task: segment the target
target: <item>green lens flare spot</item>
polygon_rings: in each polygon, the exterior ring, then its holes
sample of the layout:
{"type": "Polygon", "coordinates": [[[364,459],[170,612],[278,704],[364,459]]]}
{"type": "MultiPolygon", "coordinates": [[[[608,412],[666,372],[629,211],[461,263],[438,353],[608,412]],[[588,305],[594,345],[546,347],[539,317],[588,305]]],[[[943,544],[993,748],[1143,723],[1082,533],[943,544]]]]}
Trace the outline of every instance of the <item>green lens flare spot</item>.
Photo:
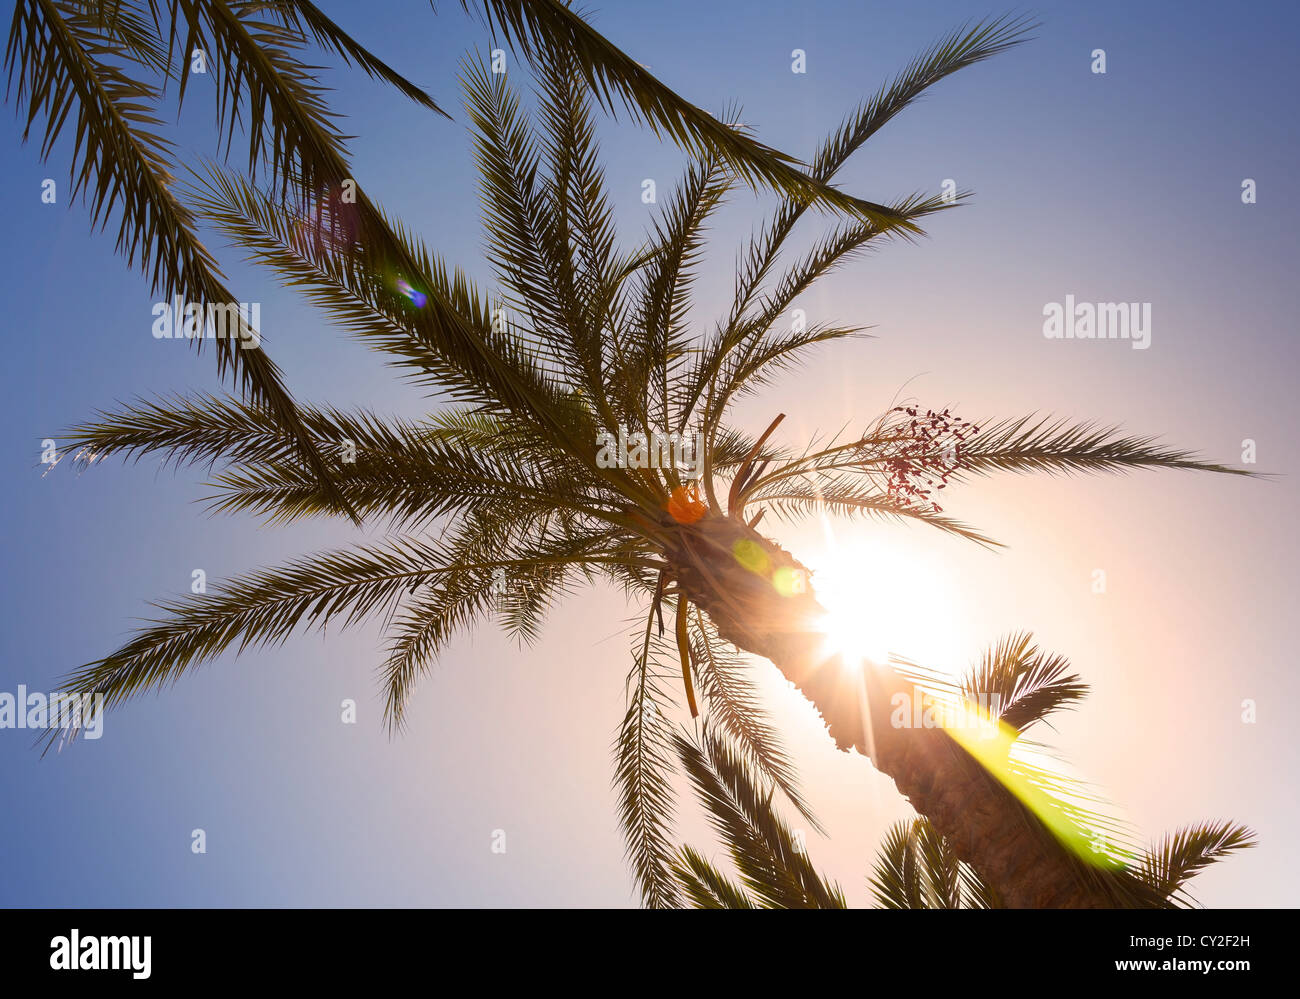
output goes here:
{"type": "Polygon", "coordinates": [[[792,597],[807,592],[807,574],[804,570],[791,567],[782,567],[777,569],[773,575],[773,585],[779,594],[785,597],[792,597]]]}
{"type": "Polygon", "coordinates": [[[739,564],[754,573],[766,576],[769,570],[770,563],[767,555],[759,544],[749,539],[740,539],[733,544],[733,555],[739,564]]]}

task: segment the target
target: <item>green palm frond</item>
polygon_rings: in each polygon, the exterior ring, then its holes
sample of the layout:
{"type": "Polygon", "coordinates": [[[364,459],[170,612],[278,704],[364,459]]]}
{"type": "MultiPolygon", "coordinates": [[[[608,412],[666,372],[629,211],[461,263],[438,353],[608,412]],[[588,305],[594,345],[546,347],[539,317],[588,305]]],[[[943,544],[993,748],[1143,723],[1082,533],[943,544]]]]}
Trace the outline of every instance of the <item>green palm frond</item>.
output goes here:
{"type": "MultiPolygon", "coordinates": [[[[331,264],[336,285],[348,277],[355,292],[341,303],[352,322],[359,322],[355,300],[360,297],[407,334],[408,352],[427,362],[435,360],[410,343],[429,345],[452,360],[437,360],[438,375],[460,368],[463,382],[492,384],[509,405],[530,410],[530,418],[552,424],[556,430],[568,433],[570,421],[557,421],[558,397],[541,376],[520,377],[525,366],[505,334],[485,329],[485,313],[458,275],[454,280],[423,248],[416,245],[358,189],[351,220],[356,240],[343,250],[318,244],[314,261],[302,248],[296,219],[289,220],[264,198],[260,200],[248,180],[215,171],[196,194],[196,203],[231,234],[248,238],[267,262],[297,271],[289,280],[309,281],[303,258],[320,267],[331,264]],[[422,290],[429,306],[413,311],[394,282],[397,277],[422,290]]],[[[222,2],[185,3],[187,51],[191,42],[214,45],[224,67],[217,82],[226,114],[234,115],[241,106],[250,106],[250,173],[269,142],[273,182],[278,179],[281,195],[293,189],[295,205],[306,206],[316,202],[322,185],[338,185],[350,177],[344,151],[319,91],[278,38],[287,29],[241,21],[222,2]]]]}
{"type": "MultiPolygon", "coordinates": [[[[583,492],[574,482],[515,463],[495,460],[490,454],[472,453],[434,441],[426,441],[423,447],[357,450],[355,461],[337,466],[336,482],[345,501],[362,515],[386,519],[390,527],[428,526],[445,514],[468,514],[499,506],[518,512],[543,513],[565,510],[580,513],[593,519],[623,525],[629,522],[600,498],[583,492]]],[[[269,461],[228,470],[213,478],[216,491],[209,498],[213,511],[247,511],[278,524],[306,517],[341,514],[308,470],[296,464],[269,461]]],[[[423,440],[418,433],[410,439],[415,442],[423,440]]]]}
{"type": "Polygon", "coordinates": [[[322,185],[338,185],[350,178],[345,141],[318,74],[298,57],[308,40],[280,17],[287,8],[270,8],[262,4],[231,4],[223,0],[174,0],[168,45],[183,39],[179,51],[184,65],[177,73],[180,82],[177,99],[183,106],[190,78],[188,54],[201,49],[216,93],[218,134],[228,151],[236,134],[242,132],[248,144],[247,174],[255,180],[259,170],[269,168],[271,185],[300,203],[310,203],[322,185]]]}
{"type": "Polygon", "coordinates": [[[438,105],[429,94],[399,74],[380,59],[357,42],[318,8],[307,0],[263,0],[260,5],[267,8],[269,12],[303,35],[310,34],[320,48],[335,52],[347,64],[357,64],[370,78],[384,81],[413,102],[448,118],[449,114],[438,105]]]}
{"type": "Polygon", "coordinates": [[[1182,828],[1166,836],[1143,856],[1135,872],[1172,906],[1193,906],[1195,901],[1183,890],[1188,881],[1204,868],[1234,852],[1255,846],[1257,841],[1253,832],[1245,826],[1227,821],[1212,821],[1182,828]]]}
{"type": "MultiPolygon", "coordinates": [[[[437,387],[451,399],[482,405],[501,404],[492,389],[466,372],[478,364],[476,338],[487,351],[505,346],[505,336],[494,337],[490,302],[466,276],[447,267],[442,260],[376,209],[379,224],[401,248],[397,255],[413,263],[409,267],[388,269],[376,259],[376,267],[359,249],[360,239],[339,247],[331,240],[317,238],[315,217],[275,198],[237,174],[214,166],[202,173],[191,199],[216,229],[247,252],[250,259],[270,269],[288,286],[299,289],[311,303],[327,311],[338,326],[390,355],[422,384],[437,387]],[[403,297],[395,281],[400,279],[418,293],[435,293],[440,300],[454,302],[455,324],[472,329],[472,333],[441,339],[436,318],[425,331],[409,298],[403,297]]],[[[499,369],[511,364],[527,369],[522,353],[516,351],[500,362],[499,369]]],[[[535,386],[545,378],[532,370],[526,376],[535,386]]],[[[492,380],[498,386],[506,379],[504,372],[492,380]]],[[[550,394],[553,404],[560,394],[552,388],[550,394]]],[[[328,231],[331,219],[318,224],[328,231]]]]}
{"type": "Polygon", "coordinates": [[[996,471],[1062,473],[1120,471],[1132,468],[1171,468],[1241,475],[1256,474],[1239,468],[1203,461],[1195,453],[1158,445],[1153,437],[1124,436],[1118,429],[1031,416],[981,425],[954,417],[948,411],[920,413],[917,408],[899,406],[882,416],[858,437],[841,443],[838,439],[776,467],[747,486],[746,494],[755,494],[775,483],[799,477],[847,472],[861,475],[884,489],[891,471],[903,464],[911,474],[956,481],[996,471]]]}
{"type": "MultiPolygon", "coordinates": [[[[866,250],[881,246],[881,241],[894,237],[897,233],[869,224],[856,223],[841,225],[821,238],[776,280],[770,291],[754,302],[751,317],[747,322],[736,321],[732,324],[740,331],[735,339],[741,344],[771,326],[783,312],[818,280],[859,256],[866,250]]],[[[940,196],[925,197],[913,195],[897,202],[892,206],[898,213],[913,221],[950,209],[961,203],[966,195],[960,195],[951,202],[940,196]]]]}
{"type": "Polygon", "coordinates": [[[904,522],[914,520],[989,548],[1001,547],[1000,543],[973,527],[921,505],[907,503],[851,477],[837,476],[800,481],[774,481],[769,487],[752,491],[746,490],[743,498],[746,504],[772,510],[777,517],[793,522],[826,514],[844,517],[871,517],[904,522]]]}
{"type": "MultiPolygon", "coordinates": [[[[203,192],[196,197],[216,225],[291,285],[301,288],[312,302],[326,309],[344,328],[398,357],[399,363],[452,398],[534,425],[557,449],[591,465],[595,422],[587,409],[575,403],[573,393],[549,371],[542,369],[513,324],[495,322],[490,304],[460,272],[452,274],[417,238],[373,208],[374,242],[357,242],[343,250],[297,236],[297,218],[241,178],[216,169],[208,173],[203,192]],[[394,273],[426,297],[417,308],[394,285],[394,273]]],[[[621,469],[604,469],[599,474],[633,495],[648,499],[638,481],[621,469]]]]}
{"type": "Polygon", "coordinates": [[[895,406],[851,440],[843,441],[838,434],[818,447],[815,443],[798,456],[782,451],[759,472],[747,478],[739,492],[740,506],[760,503],[774,507],[778,514],[797,517],[822,509],[848,514],[857,511],[918,518],[982,544],[996,544],[968,526],[949,522],[938,502],[949,485],[997,471],[1063,473],[1121,471],[1140,468],[1186,469],[1241,475],[1256,473],[1204,460],[1191,452],[1159,445],[1154,438],[1125,435],[1116,429],[1101,429],[1092,424],[1027,417],[980,426],[948,412],[922,411],[917,406],[895,406]]]}
{"type": "MultiPolygon", "coordinates": [[[[693,416],[702,400],[707,402],[702,418],[707,425],[720,420],[743,385],[742,373],[763,368],[763,352],[772,350],[773,329],[794,300],[818,280],[878,238],[895,232],[868,224],[846,226],[822,240],[778,282],[772,292],[755,303],[759,283],[776,258],[776,249],[768,247],[772,258],[765,266],[750,264],[762,272],[740,280],[754,280],[754,286],[738,286],[736,302],[728,319],[714,330],[708,341],[697,351],[691,368],[674,396],[682,426],[693,416]],[[748,311],[753,304],[757,311],[748,311]]],[[[951,206],[941,200],[912,197],[898,202],[893,209],[909,219],[918,219],[951,206]]],[[[829,338],[813,338],[806,342],[798,342],[780,353],[806,349],[829,338]]]]}
{"type": "Polygon", "coordinates": [[[638,321],[634,329],[641,334],[641,341],[629,349],[634,359],[630,372],[622,374],[624,385],[647,384],[645,411],[635,415],[646,424],[652,419],[664,427],[674,425],[670,410],[670,383],[674,370],[683,364],[688,352],[690,336],[687,324],[694,266],[699,262],[708,220],[720,206],[732,183],[717,159],[692,163],[662,206],[650,244],[652,258],[639,272],[638,321]]]}
{"type": "Polygon", "coordinates": [[[998,471],[1045,473],[1115,472],[1138,468],[1169,468],[1250,476],[1256,474],[1247,470],[1203,460],[1194,452],[1159,445],[1155,438],[1125,435],[1118,428],[1032,415],[983,425],[978,434],[959,447],[960,466],[955,475],[982,474],[998,471]]]}
{"type": "Polygon", "coordinates": [[[1003,909],[1007,907],[1005,901],[995,888],[987,883],[973,868],[963,863],[961,867],[961,881],[963,895],[966,903],[965,907],[972,909],[1003,909]]]}
{"type": "Polygon", "coordinates": [[[538,68],[540,97],[536,113],[542,137],[541,142],[549,167],[555,209],[570,239],[568,245],[580,291],[587,292],[607,273],[615,256],[617,239],[611,207],[608,200],[591,106],[591,96],[570,53],[553,49],[538,68]]]}
{"type": "MultiPolygon", "coordinates": [[[[751,239],[736,280],[736,292],[731,312],[701,367],[684,406],[687,416],[722,362],[752,331],[763,332],[802,290],[877,236],[895,229],[867,224],[848,226],[822,241],[778,282],[777,291],[769,297],[761,319],[744,321],[791,232],[808,207],[807,199],[785,200],[771,220],[751,239]]],[[[1027,39],[1035,25],[1019,18],[1001,18],[953,31],[915,59],[910,66],[847,117],[838,130],[824,142],[813,159],[812,176],[822,183],[829,182],[844,163],[889,121],[920,98],[932,86],[960,70],[997,55],[1027,39]]],[[[890,207],[911,221],[962,202],[965,193],[952,200],[914,196],[890,207]]],[[[721,412],[731,394],[722,391],[714,405],[721,412]]]]}
{"type": "MultiPolygon", "coordinates": [[[[788,373],[806,361],[810,348],[834,341],[867,337],[866,328],[840,326],[829,322],[799,326],[792,323],[788,329],[777,329],[770,323],[763,328],[763,334],[750,340],[743,351],[729,354],[721,360],[714,372],[715,382],[709,387],[705,412],[701,415],[706,425],[714,425],[732,402],[741,397],[755,393],[770,384],[778,375],[788,373]]],[[[690,403],[688,399],[682,409],[684,425],[690,403]]],[[[707,363],[707,348],[702,362],[707,363]]],[[[779,314],[772,316],[774,324],[779,314]]]]}
{"type": "Polygon", "coordinates": [[[539,68],[539,98],[536,113],[538,144],[548,168],[542,183],[550,205],[554,241],[560,247],[555,270],[569,315],[567,344],[581,379],[580,391],[603,423],[616,423],[608,381],[609,337],[626,322],[627,299],[625,285],[635,269],[630,260],[620,259],[612,210],[608,200],[592,114],[590,94],[570,53],[554,50],[539,68]]]}
{"type": "Polygon", "coordinates": [[[756,907],[743,889],[691,847],[687,846],[679,849],[672,865],[672,873],[678,881],[687,900],[697,909],[751,909],[756,907]]]}
{"type": "Polygon", "coordinates": [[[581,378],[581,372],[573,369],[570,337],[578,308],[573,295],[571,247],[563,242],[557,226],[556,201],[540,176],[542,154],[516,92],[507,83],[503,74],[495,74],[481,60],[463,61],[461,74],[467,110],[473,129],[489,261],[509,293],[508,304],[527,313],[532,330],[551,329],[561,343],[538,342],[539,354],[557,366],[559,376],[569,379],[581,378]]]}
{"type": "Polygon", "coordinates": [[[109,706],[145,690],[167,685],[194,666],[210,661],[226,650],[282,644],[299,627],[323,629],[333,621],[346,628],[379,611],[390,611],[398,599],[423,585],[472,574],[488,586],[495,568],[511,572],[562,561],[598,564],[601,556],[585,556],[563,548],[559,551],[518,549],[515,557],[495,555],[473,564],[458,559],[455,548],[423,538],[398,536],[381,543],[303,557],[276,568],[256,570],[220,583],[213,591],[155,605],[164,614],[117,651],[72,673],[68,679],[73,691],[103,693],[109,706]]]}
{"type": "MultiPolygon", "coordinates": [[[[253,463],[291,459],[294,454],[294,439],[272,415],[259,408],[232,397],[201,393],[190,396],[175,395],[136,400],[115,411],[96,411],[91,419],[64,432],[67,450],[76,451],[77,459],[87,463],[115,456],[137,461],[150,454],[158,455],[163,466],[214,465],[220,461],[253,463]]],[[[329,439],[330,433],[322,431],[323,414],[313,414],[307,418],[316,439],[329,439]]]]}
{"type": "Polygon", "coordinates": [[[129,0],[110,0],[104,3],[80,5],[80,9],[73,10],[65,5],[59,9],[74,17],[81,17],[96,28],[103,43],[110,48],[115,44],[122,46],[128,58],[160,75],[166,75],[169,68],[169,54],[165,43],[158,33],[158,21],[153,6],[129,0]]]}
{"type": "Polygon", "coordinates": [[[698,745],[676,733],[672,741],[682,764],[715,829],[728,848],[744,886],[758,898],[763,907],[788,908],[846,908],[846,903],[840,888],[824,879],[812,866],[804,847],[772,808],[772,792],[759,790],[759,778],[741,754],[707,726],[702,729],[698,745]]]}
{"type": "Polygon", "coordinates": [[[1054,712],[1074,706],[1086,696],[1088,689],[1077,674],[1070,673],[1070,663],[1063,657],[1042,652],[1032,641],[1032,636],[1026,632],[1007,636],[985,652],[980,662],[963,681],[962,694],[967,700],[988,711],[990,715],[1020,732],[1054,712]]]}
{"type": "Polygon", "coordinates": [[[614,784],[618,793],[619,816],[626,843],[626,855],[645,905],[650,908],[672,908],[680,904],[680,885],[674,876],[671,828],[676,798],[672,786],[673,750],[670,727],[662,706],[671,703],[660,681],[673,673],[665,664],[673,655],[657,641],[654,632],[655,612],[652,607],[634,653],[634,664],[627,681],[627,708],[614,746],[615,764],[614,784]]]}
{"type": "MultiPolygon", "coordinates": [[[[916,231],[913,225],[886,206],[851,197],[799,169],[792,159],[756,141],[681,98],[595,30],[559,0],[484,0],[482,7],[488,24],[535,62],[547,49],[560,48],[572,53],[597,100],[611,114],[619,101],[630,115],[702,158],[712,154],[724,159],[733,173],[752,187],[767,187],[795,200],[818,203],[841,212],[849,212],[882,227],[916,231]]],[[[1026,38],[1026,23],[1001,21],[975,27],[971,34],[1003,34],[1006,48],[1026,38]]],[[[462,0],[467,11],[471,0],[462,0]]]]}
{"type": "Polygon", "coordinates": [[[102,693],[110,705],[145,690],[168,685],[192,667],[211,660],[232,647],[238,650],[281,643],[300,626],[322,628],[335,621],[346,626],[390,605],[401,594],[446,572],[449,561],[437,544],[413,537],[301,558],[278,568],[257,570],[225,581],[210,592],[156,604],[163,615],[115,652],[72,673],[68,680],[76,691],[102,693]]]}
{"type": "Polygon", "coordinates": [[[1031,38],[1030,33],[1039,26],[1027,18],[1009,15],[958,27],[916,56],[904,70],[858,107],[823,144],[813,162],[815,177],[830,179],[852,154],[896,116],[921,98],[929,88],[959,71],[1003,53],[1031,38]]]}
{"type": "Polygon", "coordinates": [[[931,824],[923,821],[919,826],[914,825],[914,840],[922,858],[927,875],[924,883],[930,908],[941,909],[957,909],[963,906],[961,864],[950,842],[935,830],[931,824]]]}
{"type": "Polygon", "coordinates": [[[539,609],[512,611],[509,604],[519,592],[519,583],[541,579],[549,582],[542,599],[549,597],[571,569],[589,576],[592,570],[615,561],[607,549],[611,532],[576,528],[556,529],[553,514],[529,515],[497,507],[462,518],[441,546],[439,570],[427,580],[412,583],[390,630],[389,657],[380,671],[385,697],[385,718],[391,729],[399,729],[416,679],[425,673],[453,636],[498,610],[507,629],[524,638],[535,638],[539,609]]]}
{"type": "MultiPolygon", "coordinates": [[[[102,21],[86,12],[86,5],[45,0],[24,0],[16,5],[6,55],[10,89],[19,105],[26,103],[24,142],[41,116],[47,122],[39,154],[47,160],[62,135],[69,116],[75,111],[76,127],[71,159],[71,200],[83,195],[93,230],[106,227],[116,208],[120,215],[116,249],[134,266],[138,257],[146,272],[152,267],[151,289],[201,303],[235,301],[224,288],[214,259],[199,240],[193,215],[171,192],[171,143],[157,131],[163,123],[151,110],[161,97],[156,85],[128,76],[131,50],[105,31],[102,21]]],[[[239,368],[249,389],[264,389],[264,396],[287,398],[277,372],[260,350],[238,351],[239,338],[214,340],[220,368],[239,368]]]]}
{"type": "Polygon", "coordinates": [[[891,909],[1001,908],[995,895],[974,870],[960,861],[949,842],[923,817],[912,820],[897,822],[889,828],[878,853],[873,872],[868,880],[877,908],[891,909]]]}
{"type": "Polygon", "coordinates": [[[618,547],[620,532],[606,528],[592,530],[580,528],[574,523],[564,523],[565,518],[554,517],[544,523],[538,533],[537,547],[543,551],[554,552],[548,559],[535,561],[525,572],[515,574],[514,585],[500,608],[500,619],[505,631],[523,645],[533,645],[540,639],[545,621],[553,608],[572,596],[579,585],[596,583],[596,567],[610,561],[635,562],[639,557],[627,547],[618,547]]]}
{"type": "Polygon", "coordinates": [[[876,859],[874,872],[869,881],[878,908],[895,909],[918,909],[923,907],[919,882],[919,872],[912,843],[912,822],[901,821],[892,825],[887,831],[876,859]]]}
{"type": "Polygon", "coordinates": [[[517,572],[515,565],[507,568],[490,564],[498,558],[501,548],[528,534],[532,524],[523,518],[483,513],[463,517],[445,540],[448,570],[430,585],[415,582],[400,599],[387,629],[387,657],[380,670],[380,682],[384,697],[384,720],[391,734],[405,728],[406,712],[417,678],[427,673],[438,654],[457,633],[467,631],[490,616],[496,597],[494,582],[507,572],[517,572]]]}
{"type": "Polygon", "coordinates": [[[597,489],[598,481],[577,463],[529,460],[535,451],[527,433],[516,434],[493,422],[487,440],[452,432],[450,412],[428,425],[381,419],[372,413],[304,408],[302,412],[313,449],[330,463],[332,480],[347,505],[339,504],[306,465],[297,461],[292,439],[264,411],[230,398],[201,395],[138,402],[69,431],[70,448],[83,463],[115,455],[138,459],[156,451],[165,463],[225,465],[227,469],[215,477],[214,511],[248,511],[281,523],[312,515],[346,516],[352,511],[389,519],[390,526],[426,524],[447,513],[476,511],[501,505],[538,514],[563,508],[599,519],[621,520],[597,489]]]}

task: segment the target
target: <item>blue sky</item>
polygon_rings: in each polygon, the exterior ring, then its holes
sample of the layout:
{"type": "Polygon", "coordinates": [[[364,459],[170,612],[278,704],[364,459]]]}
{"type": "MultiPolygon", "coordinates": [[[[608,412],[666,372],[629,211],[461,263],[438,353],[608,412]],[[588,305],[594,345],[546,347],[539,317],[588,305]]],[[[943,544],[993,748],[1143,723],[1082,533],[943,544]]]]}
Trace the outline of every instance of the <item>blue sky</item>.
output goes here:
{"type": "MultiPolygon", "coordinates": [[[[943,83],[860,152],[838,178],[847,190],[878,201],[939,186],[947,177],[976,192],[972,205],[936,220],[926,241],[888,247],[847,267],[808,297],[810,312],[875,326],[876,340],[837,348],[739,411],[753,430],[785,410],[789,440],[877,414],[899,389],[981,416],[1045,412],[1122,424],[1233,462],[1250,437],[1270,483],[1168,474],[1081,480],[993,479],[965,490],[952,506],[1010,545],[998,556],[899,528],[845,527],[839,541],[888,551],[945,593],[945,611],[918,633],[893,636],[904,654],[971,657],[1005,631],[1031,627],[1045,646],[1069,656],[1095,692],[1051,740],[1150,837],[1183,822],[1228,815],[1256,827],[1262,846],[1206,874],[1198,894],[1209,906],[1295,904],[1296,750],[1292,595],[1296,592],[1294,328],[1297,126],[1296,10],[1277,3],[1036,4],[1043,25],[1032,43],[943,83]],[[1070,294],[1080,300],[1152,302],[1152,347],[1044,340],[1041,308],[1070,294]],[[1087,587],[1097,566],[1112,580],[1104,600],[1087,587]],[[1258,204],[1241,204],[1242,179],[1257,181],[1258,204]],[[1106,75],[1089,71],[1095,48],[1107,51],[1106,75]],[[1240,722],[1245,698],[1258,702],[1258,722],[1240,722]]],[[[522,653],[490,630],[458,642],[422,685],[407,734],[390,740],[379,720],[377,628],[310,636],[213,664],[107,717],[104,739],[40,759],[27,732],[0,731],[1,904],[52,906],[359,905],[629,905],[635,900],[616,823],[609,750],[622,710],[628,608],[602,590],[562,608],[539,647],[522,653]],[[339,723],[342,698],[361,705],[357,725],[339,723]],[[192,829],[206,830],[207,854],[190,853],[192,829]],[[507,853],[491,852],[492,830],[506,830],[507,853]]],[[[186,591],[195,567],[213,579],[357,536],[329,523],[262,530],[251,518],[210,518],[199,509],[203,470],[161,471],[152,462],[40,473],[40,440],[133,395],[219,388],[212,357],[150,336],[152,292],[66,202],[63,160],[43,166],[10,118],[0,154],[11,236],[0,250],[9,313],[0,464],[4,510],[0,691],[57,689],[58,676],[115,648],[154,598],[186,591]],[[59,204],[40,203],[43,178],[59,182],[59,204]]],[[[857,104],[943,32],[1001,8],[954,2],[610,3],[593,14],[594,24],[684,95],[713,110],[738,102],[762,141],[803,156],[857,104]],[[794,48],[806,51],[807,74],[790,73],[794,48]]],[[[455,80],[457,59],[489,38],[456,4],[323,2],[321,6],[374,51],[458,112],[454,123],[429,115],[347,69],[333,73],[360,183],[450,261],[486,280],[473,162],[455,80]]],[[[222,261],[241,300],[261,302],[265,344],[300,399],[416,414],[421,396],[306,305],[223,247],[222,261]]],[[[829,746],[810,713],[772,681],[768,691],[830,833],[809,849],[857,903],[884,826],[908,812],[890,783],[829,746]]],[[[602,124],[608,184],[627,243],[645,232],[644,177],[666,188],[681,169],[682,154],[625,122],[602,124]]],[[[727,306],[736,251],[773,201],[740,191],[721,215],[698,287],[703,322],[727,306]]],[[[180,162],[195,166],[216,153],[199,93],[181,124],[180,162]]],[[[805,527],[778,536],[811,560],[824,539],[805,527]]],[[[685,801],[684,839],[706,835],[685,801]]]]}

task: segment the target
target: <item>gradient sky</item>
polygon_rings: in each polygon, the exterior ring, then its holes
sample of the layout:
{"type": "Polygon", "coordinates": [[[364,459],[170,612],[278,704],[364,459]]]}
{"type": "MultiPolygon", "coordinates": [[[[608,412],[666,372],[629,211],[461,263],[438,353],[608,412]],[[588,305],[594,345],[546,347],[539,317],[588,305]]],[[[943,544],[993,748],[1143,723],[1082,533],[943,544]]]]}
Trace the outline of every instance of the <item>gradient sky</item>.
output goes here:
{"type": "MultiPolygon", "coordinates": [[[[828,278],[802,303],[811,316],[875,325],[877,340],[837,346],[738,411],[755,431],[783,410],[785,441],[876,416],[899,390],[979,420],[1038,411],[1118,423],[1234,463],[1250,437],[1272,482],[1164,472],[1089,479],[995,478],[962,489],[947,506],[1010,546],[998,555],[916,528],[838,525],[834,547],[857,553],[865,580],[894,604],[863,616],[899,652],[955,670],[1008,630],[1031,628],[1045,647],[1068,656],[1094,693],[1045,736],[1150,839],[1185,822],[1230,816],[1256,828],[1262,845],[1198,877],[1195,891],[1207,906],[1294,906],[1298,897],[1294,629],[1297,582],[1295,342],[1297,75],[1293,46],[1300,15],[1280,3],[1038,3],[1038,40],[943,83],[852,159],[838,179],[850,192],[881,201],[953,180],[977,193],[972,205],[934,220],[927,241],[887,247],[828,278]],[[1044,340],[1041,308],[1070,294],[1079,300],[1152,302],[1153,346],[1044,340]],[[1241,204],[1242,178],[1258,181],[1258,204],[1241,204]],[[1107,74],[1089,72],[1094,48],[1107,50],[1107,74]],[[1091,593],[1093,569],[1107,570],[1108,593],[1091,593]],[[1244,698],[1258,702],[1258,722],[1241,723],[1244,698]]],[[[492,629],[457,642],[419,689],[407,734],[390,740],[380,721],[378,628],[301,637],[278,649],[227,657],[108,716],[104,738],[41,760],[26,732],[0,731],[0,904],[13,906],[440,905],[627,905],[636,902],[617,827],[610,758],[629,660],[628,607],[603,589],[563,606],[539,646],[522,654],[492,629]],[[354,697],[360,723],[339,724],[339,701],[354,697]],[[207,854],[190,853],[191,829],[207,831],[207,854]],[[506,830],[507,853],[491,852],[492,830],[506,830]]],[[[150,336],[152,293],[65,202],[65,160],[44,167],[9,118],[0,161],[11,221],[0,257],[8,307],[0,494],[4,509],[0,691],[56,689],[61,673],[113,650],[154,598],[185,591],[195,567],[212,579],[356,537],[330,523],[261,530],[251,518],[210,519],[199,508],[203,471],[159,472],[155,461],[39,474],[40,439],[135,394],[219,388],[212,357],[150,336]],[[59,181],[60,204],[40,204],[42,178],[59,181]]],[[[803,156],[863,98],[949,28],[1002,8],[955,2],[657,3],[603,5],[593,23],[680,92],[714,111],[737,101],[762,140],[803,156]],[[807,51],[807,74],[790,73],[791,49],[807,51]]],[[[333,73],[361,184],[451,261],[486,279],[473,166],[465,125],[426,114],[351,71],[333,73]]],[[[763,663],[755,666],[831,838],[810,837],[810,853],[857,905],[883,829],[909,809],[862,758],[836,753],[811,712],[763,663]]],[[[232,289],[261,305],[266,344],[300,399],[414,415],[421,397],[295,297],[223,249],[232,289]]],[[[456,59],[488,38],[458,5],[323,2],[321,6],[391,64],[457,109],[456,59]]],[[[626,243],[645,232],[642,178],[670,186],[683,156],[626,123],[603,123],[607,177],[626,243]]],[[[739,191],[720,217],[697,290],[702,324],[728,305],[736,251],[774,202],[739,191]]],[[[182,163],[214,156],[210,110],[197,95],[183,122],[182,163]]],[[[828,543],[815,524],[768,528],[801,558],[824,562],[828,543]]],[[[691,799],[683,798],[682,839],[713,851],[691,799]]]]}

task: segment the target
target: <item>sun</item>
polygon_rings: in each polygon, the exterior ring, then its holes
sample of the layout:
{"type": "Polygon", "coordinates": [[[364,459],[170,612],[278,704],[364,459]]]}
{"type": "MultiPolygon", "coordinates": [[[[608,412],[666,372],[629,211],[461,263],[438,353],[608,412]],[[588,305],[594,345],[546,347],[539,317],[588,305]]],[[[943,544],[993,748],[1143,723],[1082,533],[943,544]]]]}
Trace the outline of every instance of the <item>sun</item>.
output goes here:
{"type": "Polygon", "coordinates": [[[965,603],[951,568],[925,549],[907,545],[908,538],[895,532],[836,532],[824,524],[824,545],[806,561],[813,572],[812,584],[818,599],[827,612],[820,626],[825,633],[827,655],[842,654],[847,665],[883,663],[895,655],[956,676],[965,666],[969,654],[965,603]]]}

